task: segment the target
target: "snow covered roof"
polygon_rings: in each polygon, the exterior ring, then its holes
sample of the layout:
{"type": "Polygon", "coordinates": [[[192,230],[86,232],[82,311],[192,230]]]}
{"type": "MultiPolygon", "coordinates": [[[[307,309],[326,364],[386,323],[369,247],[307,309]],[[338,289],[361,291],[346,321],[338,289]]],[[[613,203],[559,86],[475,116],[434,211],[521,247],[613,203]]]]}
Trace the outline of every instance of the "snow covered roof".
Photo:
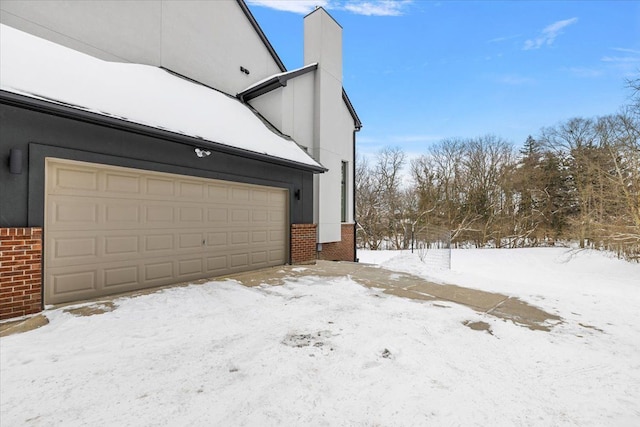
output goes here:
{"type": "Polygon", "coordinates": [[[207,87],[176,76],[160,68],[145,65],[104,61],[0,24],[0,89],[9,92],[73,107],[82,110],[205,140],[220,144],[309,166],[313,169],[325,169],[293,141],[272,131],[252,110],[235,98],[207,87]]]}

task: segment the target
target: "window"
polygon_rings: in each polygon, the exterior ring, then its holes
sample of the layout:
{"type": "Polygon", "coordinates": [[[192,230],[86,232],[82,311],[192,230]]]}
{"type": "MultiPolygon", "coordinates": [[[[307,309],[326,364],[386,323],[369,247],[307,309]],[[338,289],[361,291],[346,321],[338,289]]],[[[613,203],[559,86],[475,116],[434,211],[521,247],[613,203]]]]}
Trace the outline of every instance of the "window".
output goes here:
{"type": "Polygon", "coordinates": [[[343,161],[341,171],[341,222],[347,222],[348,214],[347,210],[348,208],[347,185],[348,175],[348,162],[343,161]]]}

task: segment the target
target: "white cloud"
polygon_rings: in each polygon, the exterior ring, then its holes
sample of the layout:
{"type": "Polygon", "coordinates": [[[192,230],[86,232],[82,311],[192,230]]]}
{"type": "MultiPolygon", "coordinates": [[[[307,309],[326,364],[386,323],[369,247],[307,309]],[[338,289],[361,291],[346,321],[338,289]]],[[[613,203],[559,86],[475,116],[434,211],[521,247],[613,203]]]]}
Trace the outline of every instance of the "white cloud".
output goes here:
{"type": "Polygon", "coordinates": [[[606,56],[601,58],[601,61],[605,62],[626,63],[634,62],[638,62],[640,61],[640,57],[635,57],[631,56],[621,57],[618,56],[614,57],[610,56],[606,56]]]}
{"type": "Polygon", "coordinates": [[[270,8],[278,10],[302,14],[306,14],[314,10],[316,6],[327,7],[328,3],[328,0],[248,0],[248,4],[270,8]]]}
{"type": "Polygon", "coordinates": [[[528,85],[535,83],[535,80],[531,78],[517,75],[503,75],[496,78],[497,82],[503,84],[514,86],[528,85]]]}
{"type": "Polygon", "coordinates": [[[349,0],[345,1],[337,0],[248,0],[247,2],[251,5],[266,7],[278,10],[302,14],[306,14],[312,11],[317,7],[322,7],[328,10],[345,10],[355,14],[370,16],[396,16],[403,15],[407,6],[415,0],[349,0]]]}
{"type": "Polygon", "coordinates": [[[348,11],[357,14],[369,16],[399,16],[404,14],[404,8],[412,2],[412,0],[373,0],[371,1],[349,1],[344,4],[343,8],[348,11]]]}
{"type": "Polygon", "coordinates": [[[623,48],[613,48],[611,49],[620,53],[623,55],[606,55],[601,58],[601,60],[608,69],[620,74],[626,78],[636,78],[640,69],[640,51],[635,49],[623,48]]]}
{"type": "Polygon", "coordinates": [[[629,53],[637,55],[640,55],[640,50],[625,48],[612,48],[612,50],[618,51],[620,52],[629,53]]]}
{"type": "Polygon", "coordinates": [[[545,45],[552,45],[557,37],[561,34],[563,29],[577,22],[579,18],[572,18],[555,22],[544,28],[538,37],[526,40],[523,49],[526,50],[538,49],[545,45]]]}
{"type": "Polygon", "coordinates": [[[568,69],[572,74],[578,77],[585,78],[594,78],[602,76],[604,74],[602,70],[598,69],[582,67],[573,67],[568,69]]]}
{"type": "Polygon", "coordinates": [[[515,35],[508,36],[500,37],[499,37],[488,40],[488,43],[499,43],[515,39],[516,39],[522,36],[519,34],[515,35]]]}

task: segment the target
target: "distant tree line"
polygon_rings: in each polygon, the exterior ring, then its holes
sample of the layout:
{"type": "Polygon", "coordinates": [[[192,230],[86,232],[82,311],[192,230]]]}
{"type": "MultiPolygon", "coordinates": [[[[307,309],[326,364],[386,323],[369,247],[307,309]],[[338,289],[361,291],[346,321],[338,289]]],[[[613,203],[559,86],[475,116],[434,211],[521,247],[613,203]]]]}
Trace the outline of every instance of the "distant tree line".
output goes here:
{"type": "Polygon", "coordinates": [[[382,246],[395,249],[409,248],[412,230],[417,233],[428,227],[438,227],[450,230],[452,244],[457,245],[508,247],[525,247],[555,244],[559,241],[576,241],[580,247],[612,250],[625,259],[640,261],[640,79],[628,82],[633,94],[632,104],[617,114],[590,119],[575,118],[541,130],[536,137],[530,136],[518,152],[509,142],[492,134],[474,138],[449,138],[429,147],[426,153],[407,164],[406,154],[397,148],[385,148],[372,160],[360,158],[356,166],[357,240],[360,247],[377,249],[382,246]],[[403,182],[402,170],[406,166],[410,167],[411,183],[403,182]]]}

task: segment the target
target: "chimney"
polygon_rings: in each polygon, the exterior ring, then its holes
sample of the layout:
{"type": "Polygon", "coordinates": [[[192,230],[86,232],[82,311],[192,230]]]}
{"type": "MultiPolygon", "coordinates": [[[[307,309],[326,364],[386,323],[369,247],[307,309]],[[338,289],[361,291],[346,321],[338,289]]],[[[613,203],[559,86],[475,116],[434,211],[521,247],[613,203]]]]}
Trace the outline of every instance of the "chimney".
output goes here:
{"type": "Polygon", "coordinates": [[[352,130],[344,126],[346,109],[342,96],[342,27],[321,7],[316,9],[304,18],[304,64],[319,63],[314,78],[313,113],[313,129],[312,156],[329,170],[314,179],[314,220],[318,225],[318,243],[341,241],[341,213],[339,207],[341,196],[341,179],[342,161],[349,158],[345,151],[345,147],[352,147],[352,130]]]}
{"type": "Polygon", "coordinates": [[[304,65],[316,62],[319,64],[319,68],[327,72],[342,85],[342,28],[322,7],[318,7],[304,18],[304,65]]]}
{"type": "Polygon", "coordinates": [[[315,80],[314,99],[313,157],[322,163],[324,150],[332,150],[332,145],[336,143],[335,126],[336,122],[340,117],[340,107],[342,100],[342,27],[320,6],[304,17],[304,64],[318,63],[315,80]]]}

